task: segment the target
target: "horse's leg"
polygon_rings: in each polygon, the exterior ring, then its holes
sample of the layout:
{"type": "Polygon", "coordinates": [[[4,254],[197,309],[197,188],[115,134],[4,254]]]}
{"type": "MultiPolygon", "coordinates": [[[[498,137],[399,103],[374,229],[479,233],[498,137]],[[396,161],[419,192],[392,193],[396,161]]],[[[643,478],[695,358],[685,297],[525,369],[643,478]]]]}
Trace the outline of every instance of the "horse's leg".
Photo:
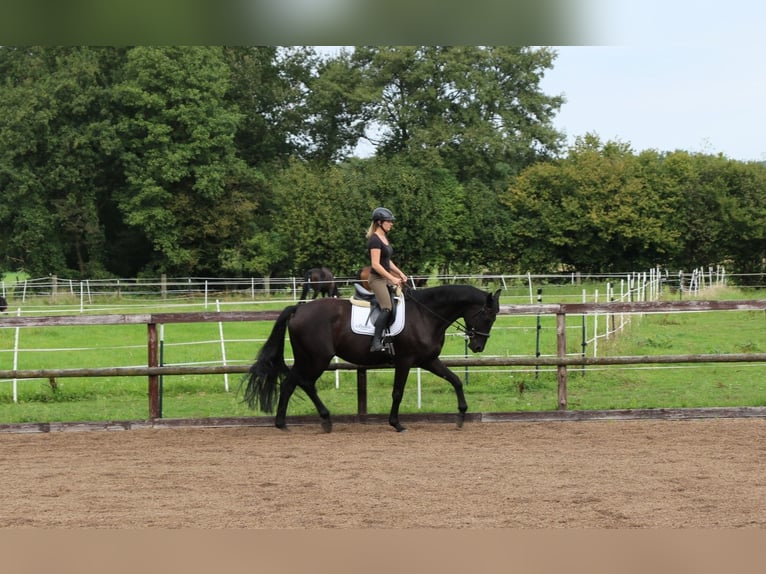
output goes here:
{"type": "Polygon", "coordinates": [[[275,426],[282,430],[287,430],[286,419],[286,414],[289,400],[295,389],[297,382],[297,376],[292,369],[280,386],[280,392],[275,419],[275,426]]]}
{"type": "Polygon", "coordinates": [[[419,365],[423,368],[449,382],[453,387],[456,393],[458,406],[457,427],[461,429],[464,423],[467,409],[467,405],[462,382],[458,376],[452,371],[439,359],[436,358],[429,362],[419,365]]]}
{"type": "Polygon", "coordinates": [[[408,367],[396,366],[395,373],[394,384],[392,394],[392,405],[389,418],[389,424],[395,428],[397,432],[401,432],[406,431],[406,427],[402,426],[399,421],[399,410],[402,399],[410,368],[408,367]]]}
{"type": "Polygon", "coordinates": [[[315,406],[321,419],[321,424],[324,431],[328,433],[332,431],[332,422],[330,418],[330,412],[321,400],[316,389],[316,380],[310,381],[301,379],[298,384],[311,400],[315,406]]]}

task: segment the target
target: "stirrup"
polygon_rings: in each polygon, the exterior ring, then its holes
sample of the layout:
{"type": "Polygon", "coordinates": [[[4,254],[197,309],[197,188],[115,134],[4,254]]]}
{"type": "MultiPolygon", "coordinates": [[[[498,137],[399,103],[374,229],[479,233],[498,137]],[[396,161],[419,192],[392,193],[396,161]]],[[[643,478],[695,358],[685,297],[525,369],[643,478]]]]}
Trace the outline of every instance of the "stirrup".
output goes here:
{"type": "Polygon", "coordinates": [[[373,343],[370,348],[370,352],[374,353],[386,351],[386,346],[383,342],[379,342],[377,346],[373,343]]]}
{"type": "Polygon", "coordinates": [[[391,356],[395,355],[394,350],[393,342],[387,337],[382,337],[379,344],[381,346],[378,348],[373,348],[372,344],[370,348],[370,352],[374,353],[383,352],[391,356]]]}

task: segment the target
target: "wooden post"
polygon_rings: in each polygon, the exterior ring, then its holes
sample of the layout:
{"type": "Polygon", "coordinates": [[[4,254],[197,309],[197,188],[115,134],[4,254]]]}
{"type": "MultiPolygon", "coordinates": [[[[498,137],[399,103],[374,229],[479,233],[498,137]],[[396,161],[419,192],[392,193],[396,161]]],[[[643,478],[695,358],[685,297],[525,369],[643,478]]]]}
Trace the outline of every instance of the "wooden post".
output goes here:
{"type": "MultiPolygon", "coordinates": [[[[159,375],[148,375],[148,382],[149,410],[149,418],[153,419],[160,418],[159,395],[159,375]]],[[[158,337],[157,328],[157,323],[148,323],[148,367],[159,367],[158,337]]]]}
{"type": "Polygon", "coordinates": [[[357,389],[358,415],[362,416],[367,415],[367,369],[357,369],[357,389]]]}
{"type": "MultiPolygon", "coordinates": [[[[558,394],[558,410],[567,410],[567,367],[564,363],[557,366],[558,394]]],[[[557,335],[557,354],[558,358],[565,358],[566,354],[566,315],[563,313],[556,313],[557,335]]]]}

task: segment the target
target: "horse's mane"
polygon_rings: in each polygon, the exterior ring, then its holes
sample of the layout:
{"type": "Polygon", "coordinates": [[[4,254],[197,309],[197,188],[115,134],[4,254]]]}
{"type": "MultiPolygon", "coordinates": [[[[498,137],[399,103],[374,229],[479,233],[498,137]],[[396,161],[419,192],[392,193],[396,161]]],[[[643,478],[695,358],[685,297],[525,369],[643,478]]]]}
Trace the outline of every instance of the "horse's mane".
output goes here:
{"type": "Polygon", "coordinates": [[[419,289],[410,291],[410,295],[414,300],[427,306],[432,305],[446,305],[470,302],[480,304],[486,300],[486,293],[479,289],[471,285],[463,284],[457,284],[453,285],[445,285],[419,289]]]}

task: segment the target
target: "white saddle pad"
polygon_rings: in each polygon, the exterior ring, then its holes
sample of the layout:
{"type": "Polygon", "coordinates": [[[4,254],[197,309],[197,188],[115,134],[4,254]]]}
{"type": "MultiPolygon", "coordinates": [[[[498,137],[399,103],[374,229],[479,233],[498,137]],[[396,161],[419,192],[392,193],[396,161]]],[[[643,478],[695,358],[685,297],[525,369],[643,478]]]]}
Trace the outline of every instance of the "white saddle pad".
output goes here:
{"type": "MultiPolygon", "coordinates": [[[[374,335],[374,324],[368,320],[372,308],[352,305],[351,322],[351,328],[354,333],[366,335],[374,335]]],[[[399,334],[403,329],[405,318],[405,305],[401,298],[397,297],[397,302],[396,315],[393,323],[388,330],[388,335],[393,336],[399,334]]]]}

